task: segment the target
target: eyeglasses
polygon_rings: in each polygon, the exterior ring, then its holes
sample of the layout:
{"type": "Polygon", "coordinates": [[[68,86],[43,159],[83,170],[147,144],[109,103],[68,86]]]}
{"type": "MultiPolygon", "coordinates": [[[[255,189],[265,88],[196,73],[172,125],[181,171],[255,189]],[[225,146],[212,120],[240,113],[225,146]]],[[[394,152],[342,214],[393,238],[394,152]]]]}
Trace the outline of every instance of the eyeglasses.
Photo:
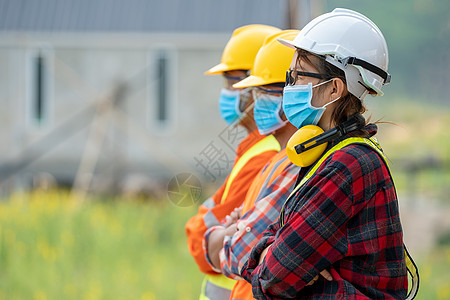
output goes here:
{"type": "Polygon", "coordinates": [[[286,77],[285,86],[291,86],[295,84],[299,76],[309,77],[321,79],[331,79],[332,77],[328,75],[316,73],[306,72],[300,71],[293,69],[295,70],[287,70],[286,73],[286,77]]]}
{"type": "Polygon", "coordinates": [[[253,102],[252,92],[252,88],[245,88],[241,90],[240,91],[239,108],[240,112],[244,112],[245,110],[251,102],[253,102]]]}
{"type": "Polygon", "coordinates": [[[283,92],[284,84],[281,85],[281,86],[277,84],[272,84],[269,86],[257,86],[253,88],[253,92],[257,91],[258,92],[262,92],[268,94],[276,94],[274,95],[282,94],[283,92]],[[278,87],[278,89],[272,88],[274,87],[278,87]]]}
{"type": "Polygon", "coordinates": [[[233,89],[233,87],[232,86],[247,77],[248,76],[233,76],[223,75],[224,81],[224,87],[228,89],[233,89]]]}

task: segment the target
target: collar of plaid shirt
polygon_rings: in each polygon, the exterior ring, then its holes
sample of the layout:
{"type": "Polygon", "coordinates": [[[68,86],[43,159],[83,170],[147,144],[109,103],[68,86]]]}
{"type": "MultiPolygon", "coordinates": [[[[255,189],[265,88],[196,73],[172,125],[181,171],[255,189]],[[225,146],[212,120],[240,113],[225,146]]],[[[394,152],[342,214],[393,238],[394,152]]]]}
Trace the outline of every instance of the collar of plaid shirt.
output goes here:
{"type": "MultiPolygon", "coordinates": [[[[371,123],[366,125],[363,129],[355,132],[351,132],[346,135],[335,140],[331,142],[329,142],[321,157],[318,158],[318,160],[330,149],[336,145],[343,140],[350,137],[359,136],[369,138],[377,134],[378,129],[376,125],[371,123]]],[[[314,162],[311,166],[300,168],[299,174],[296,180],[295,186],[297,186],[303,178],[309,171],[314,165],[314,162]]]]}

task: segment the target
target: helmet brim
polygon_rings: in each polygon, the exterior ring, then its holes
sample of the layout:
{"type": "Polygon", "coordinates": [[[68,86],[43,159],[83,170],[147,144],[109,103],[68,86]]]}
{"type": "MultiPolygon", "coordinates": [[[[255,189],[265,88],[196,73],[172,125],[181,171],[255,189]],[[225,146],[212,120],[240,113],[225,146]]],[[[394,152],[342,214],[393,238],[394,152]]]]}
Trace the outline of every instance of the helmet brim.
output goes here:
{"type": "Polygon", "coordinates": [[[252,75],[251,75],[233,85],[233,88],[245,88],[249,87],[262,86],[281,82],[278,80],[268,80],[258,76],[252,75]]]}
{"type": "Polygon", "coordinates": [[[298,47],[294,45],[293,41],[282,39],[277,39],[277,41],[284,45],[289,47],[293,49],[299,49],[298,47]]]}
{"type": "Polygon", "coordinates": [[[223,63],[221,63],[211,68],[204,73],[206,75],[219,75],[224,73],[225,72],[230,70],[230,67],[227,65],[223,63]]]}
{"type": "Polygon", "coordinates": [[[257,76],[251,75],[250,75],[232,86],[235,88],[243,88],[250,87],[259,86],[267,84],[265,80],[262,78],[257,76]]]}

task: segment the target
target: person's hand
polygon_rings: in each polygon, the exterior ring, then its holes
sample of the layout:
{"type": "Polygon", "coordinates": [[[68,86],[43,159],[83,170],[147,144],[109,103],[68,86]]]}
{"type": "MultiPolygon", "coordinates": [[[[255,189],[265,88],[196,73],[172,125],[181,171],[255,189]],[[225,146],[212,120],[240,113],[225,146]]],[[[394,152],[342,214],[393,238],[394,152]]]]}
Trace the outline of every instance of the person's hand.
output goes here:
{"type": "Polygon", "coordinates": [[[230,225],[226,228],[225,227],[224,235],[226,236],[230,236],[234,235],[237,231],[237,225],[238,224],[234,223],[230,225]]]}
{"type": "Polygon", "coordinates": [[[260,257],[258,264],[261,264],[265,257],[267,253],[270,246],[267,247],[261,252],[260,257]]]}
{"type": "Polygon", "coordinates": [[[226,220],[223,226],[225,227],[229,227],[230,225],[234,224],[240,219],[241,215],[242,208],[235,208],[230,214],[225,217],[225,221],[226,220]]]}
{"type": "MultiPolygon", "coordinates": [[[[320,275],[326,279],[326,280],[330,281],[334,280],[333,279],[331,275],[327,270],[324,270],[320,272],[320,275]]],[[[316,277],[307,284],[307,286],[313,285],[319,278],[319,275],[316,276],[316,277]]]]}

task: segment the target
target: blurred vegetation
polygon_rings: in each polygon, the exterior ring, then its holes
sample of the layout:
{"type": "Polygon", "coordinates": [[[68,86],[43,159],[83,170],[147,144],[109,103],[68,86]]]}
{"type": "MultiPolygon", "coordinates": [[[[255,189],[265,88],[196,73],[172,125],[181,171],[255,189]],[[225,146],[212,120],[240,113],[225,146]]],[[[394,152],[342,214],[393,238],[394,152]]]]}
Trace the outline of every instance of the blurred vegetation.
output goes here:
{"type": "Polygon", "coordinates": [[[106,202],[93,199],[81,205],[69,200],[68,193],[59,191],[43,192],[36,191],[29,194],[16,194],[0,202],[0,299],[163,299],[197,299],[202,277],[188,252],[183,227],[189,216],[194,215],[194,208],[184,209],[172,206],[168,203],[160,205],[134,200],[117,199],[106,202]]]}
{"type": "Polygon", "coordinates": [[[369,111],[365,114],[373,122],[378,121],[379,132],[377,136],[389,160],[390,167],[398,190],[410,197],[420,197],[439,201],[446,204],[450,204],[450,150],[450,108],[436,103],[428,104],[421,100],[413,101],[408,98],[381,97],[373,98],[369,96],[364,100],[369,111]]]}
{"type": "Polygon", "coordinates": [[[420,285],[419,292],[416,299],[435,299],[439,300],[450,299],[450,274],[448,271],[450,264],[450,245],[442,246],[436,248],[425,256],[416,259],[417,261],[420,274],[420,285]]]}

